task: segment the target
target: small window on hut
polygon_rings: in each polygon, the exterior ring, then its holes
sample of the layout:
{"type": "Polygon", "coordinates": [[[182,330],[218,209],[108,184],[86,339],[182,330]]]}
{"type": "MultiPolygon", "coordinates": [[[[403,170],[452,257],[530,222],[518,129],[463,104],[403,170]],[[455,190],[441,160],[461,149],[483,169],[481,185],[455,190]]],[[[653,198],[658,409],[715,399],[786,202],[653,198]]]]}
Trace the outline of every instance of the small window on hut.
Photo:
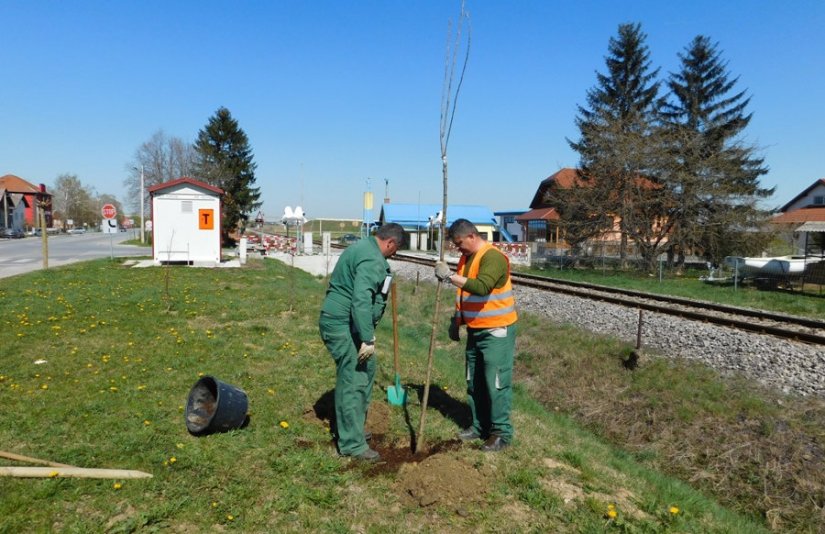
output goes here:
{"type": "Polygon", "coordinates": [[[193,211],[193,203],[190,199],[190,201],[182,201],[181,204],[181,212],[184,213],[192,213],[193,211]]]}

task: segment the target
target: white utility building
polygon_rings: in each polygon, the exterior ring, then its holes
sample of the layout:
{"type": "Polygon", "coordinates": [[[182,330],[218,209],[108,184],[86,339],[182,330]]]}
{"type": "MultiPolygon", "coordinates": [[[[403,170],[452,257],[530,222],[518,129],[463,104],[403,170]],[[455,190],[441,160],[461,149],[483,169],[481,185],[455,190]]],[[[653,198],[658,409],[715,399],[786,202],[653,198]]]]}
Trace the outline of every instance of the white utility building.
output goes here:
{"type": "Polygon", "coordinates": [[[224,193],[222,189],[188,177],[178,179],[149,187],[151,203],[151,214],[153,237],[153,258],[156,265],[167,263],[181,263],[189,265],[218,265],[221,259],[221,200],[224,193]]]}

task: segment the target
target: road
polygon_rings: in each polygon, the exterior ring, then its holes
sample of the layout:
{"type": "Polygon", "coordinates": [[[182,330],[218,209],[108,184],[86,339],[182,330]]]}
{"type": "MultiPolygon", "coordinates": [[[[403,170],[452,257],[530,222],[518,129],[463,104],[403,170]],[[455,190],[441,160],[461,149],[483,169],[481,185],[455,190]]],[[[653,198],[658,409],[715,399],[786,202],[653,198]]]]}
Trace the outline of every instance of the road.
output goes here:
{"type": "MultiPolygon", "coordinates": [[[[113,254],[116,257],[139,256],[151,256],[152,252],[151,248],[120,244],[124,241],[135,238],[133,232],[122,232],[115,234],[105,234],[97,232],[76,235],[62,234],[48,236],[49,268],[72,263],[107,257],[113,254]]],[[[42,269],[42,242],[40,237],[29,236],[22,239],[0,239],[0,278],[12,276],[42,269]]]]}

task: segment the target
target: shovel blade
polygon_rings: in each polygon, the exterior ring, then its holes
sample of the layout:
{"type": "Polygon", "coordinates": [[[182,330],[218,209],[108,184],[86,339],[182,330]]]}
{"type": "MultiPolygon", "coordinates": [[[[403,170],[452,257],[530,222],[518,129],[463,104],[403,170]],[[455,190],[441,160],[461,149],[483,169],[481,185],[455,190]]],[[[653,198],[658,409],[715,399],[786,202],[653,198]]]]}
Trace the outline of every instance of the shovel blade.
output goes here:
{"type": "Polygon", "coordinates": [[[403,406],[406,402],[407,397],[407,393],[405,389],[400,385],[400,378],[396,375],[396,381],[395,385],[388,387],[387,392],[388,404],[395,406],[403,406]]]}

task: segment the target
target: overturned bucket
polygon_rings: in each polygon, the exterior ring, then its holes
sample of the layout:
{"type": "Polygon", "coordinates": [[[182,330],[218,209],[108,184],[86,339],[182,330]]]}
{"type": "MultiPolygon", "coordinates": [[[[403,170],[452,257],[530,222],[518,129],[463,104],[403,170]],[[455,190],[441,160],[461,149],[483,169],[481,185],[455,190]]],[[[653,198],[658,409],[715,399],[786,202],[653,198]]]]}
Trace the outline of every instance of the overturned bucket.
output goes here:
{"type": "Polygon", "coordinates": [[[245,427],[249,423],[248,412],[248,399],[246,393],[241,389],[223,382],[211,376],[204,376],[195,383],[189,394],[185,412],[185,420],[188,431],[194,435],[203,435],[245,427]]]}

